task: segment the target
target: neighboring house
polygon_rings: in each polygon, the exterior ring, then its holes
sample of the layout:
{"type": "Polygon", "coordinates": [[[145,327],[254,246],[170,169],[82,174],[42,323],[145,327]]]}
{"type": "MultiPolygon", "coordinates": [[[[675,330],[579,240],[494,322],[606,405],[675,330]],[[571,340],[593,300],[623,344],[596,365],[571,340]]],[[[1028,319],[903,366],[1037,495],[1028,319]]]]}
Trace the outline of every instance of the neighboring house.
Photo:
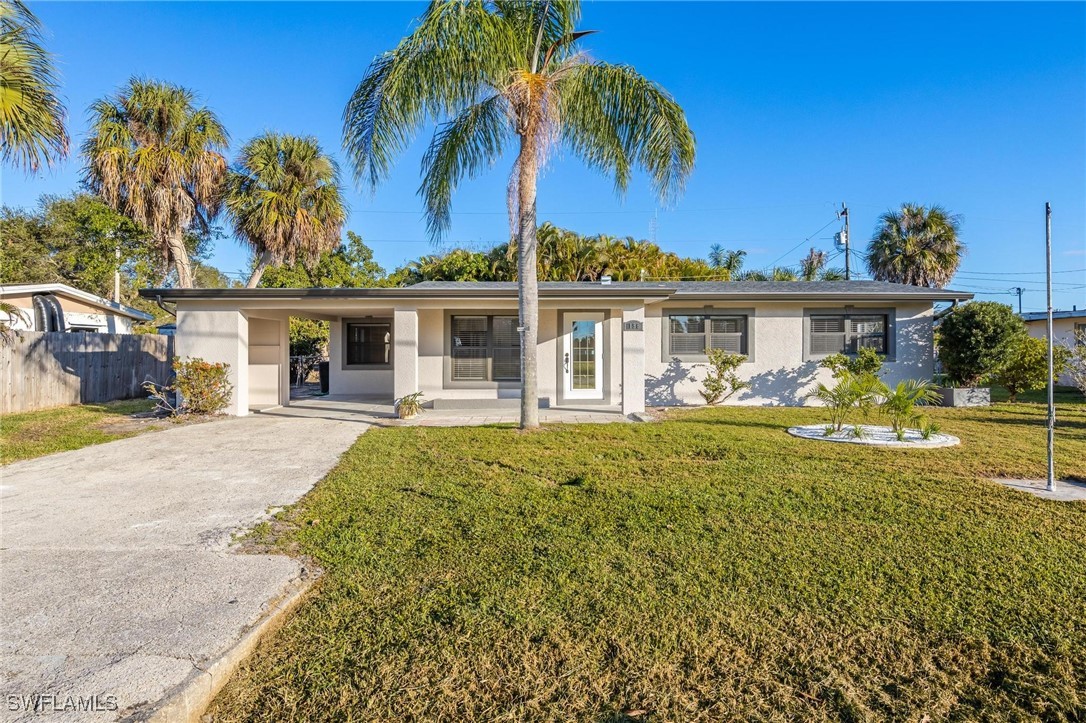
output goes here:
{"type": "MultiPolygon", "coordinates": [[[[1053,342],[1059,344],[1070,347],[1075,343],[1075,332],[1079,330],[1086,331],[1086,310],[1073,309],[1069,311],[1053,311],[1053,342]]],[[[1047,335],[1047,312],[1029,312],[1022,315],[1031,336],[1044,339],[1047,335]]],[[[1058,378],[1058,384],[1072,386],[1072,381],[1066,372],[1058,378]]]]}
{"type": "MultiPolygon", "coordinates": [[[[707,349],[720,348],[747,355],[739,373],[753,385],[730,402],[752,405],[803,404],[814,383],[831,378],[817,363],[828,354],[869,346],[886,355],[885,376],[892,383],[905,378],[931,379],[933,368],[933,302],[970,300],[969,293],[879,282],[545,282],[540,284],[538,363],[540,404],[552,406],[608,405],[628,414],[653,406],[699,403],[707,349]]],[[[229,412],[243,415],[252,407],[289,403],[288,317],[298,316],[330,322],[330,394],[389,400],[419,391],[438,408],[499,406],[519,399],[520,373],[516,283],[500,282],[427,282],[403,288],[325,289],[150,289],[140,294],[177,304],[177,355],[230,363],[234,394],[229,412]]]]}
{"type": "Polygon", "coordinates": [[[0,299],[17,307],[22,314],[21,318],[13,318],[10,325],[12,329],[47,332],[84,332],[131,333],[133,322],[147,322],[153,320],[153,316],[136,309],[60,283],[43,284],[0,284],[0,299]]]}

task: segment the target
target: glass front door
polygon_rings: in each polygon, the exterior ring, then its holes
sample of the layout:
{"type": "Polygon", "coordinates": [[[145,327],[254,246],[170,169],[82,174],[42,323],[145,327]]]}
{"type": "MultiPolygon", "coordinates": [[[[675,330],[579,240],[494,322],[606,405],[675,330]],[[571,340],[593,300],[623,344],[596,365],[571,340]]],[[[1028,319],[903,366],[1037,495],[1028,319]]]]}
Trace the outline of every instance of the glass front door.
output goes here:
{"type": "Polygon", "coordinates": [[[565,398],[578,399],[603,399],[602,381],[603,359],[602,333],[604,316],[602,313],[565,314],[564,346],[562,359],[565,384],[565,398]]]}

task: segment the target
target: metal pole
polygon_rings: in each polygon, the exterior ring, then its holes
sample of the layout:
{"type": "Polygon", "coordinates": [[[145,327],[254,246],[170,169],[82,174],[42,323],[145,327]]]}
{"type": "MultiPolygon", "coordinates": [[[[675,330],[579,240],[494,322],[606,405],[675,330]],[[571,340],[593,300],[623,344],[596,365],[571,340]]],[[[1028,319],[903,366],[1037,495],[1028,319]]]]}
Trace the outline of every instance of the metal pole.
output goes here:
{"type": "Polygon", "coordinates": [[[1054,457],[1054,436],[1055,416],[1054,393],[1053,326],[1052,288],[1052,254],[1051,231],[1051,205],[1046,201],[1045,208],[1046,236],[1046,263],[1047,329],[1047,365],[1048,369],[1047,392],[1048,413],[1047,418],[1047,484],[1046,489],[1051,492],[1055,490],[1054,457]]]}
{"type": "Polygon", "coordinates": [[[844,249],[845,255],[845,281],[850,280],[850,235],[849,210],[846,204],[842,202],[842,213],[845,223],[844,229],[845,229],[844,249]]]}

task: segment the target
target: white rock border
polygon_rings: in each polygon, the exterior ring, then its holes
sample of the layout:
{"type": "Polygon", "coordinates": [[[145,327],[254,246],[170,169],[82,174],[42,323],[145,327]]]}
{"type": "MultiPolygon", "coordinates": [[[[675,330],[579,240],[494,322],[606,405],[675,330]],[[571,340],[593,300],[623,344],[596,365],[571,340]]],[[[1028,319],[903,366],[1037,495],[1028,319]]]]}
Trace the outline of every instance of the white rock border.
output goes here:
{"type": "Polygon", "coordinates": [[[903,448],[940,448],[960,445],[960,438],[940,433],[933,433],[928,439],[924,439],[920,431],[915,429],[905,429],[905,441],[900,441],[891,427],[867,425],[844,425],[841,431],[826,435],[825,431],[829,424],[818,424],[789,427],[787,433],[800,438],[819,441],[858,444],[872,446],[903,448]],[[862,429],[862,437],[857,438],[852,431],[857,426],[862,429]]]}

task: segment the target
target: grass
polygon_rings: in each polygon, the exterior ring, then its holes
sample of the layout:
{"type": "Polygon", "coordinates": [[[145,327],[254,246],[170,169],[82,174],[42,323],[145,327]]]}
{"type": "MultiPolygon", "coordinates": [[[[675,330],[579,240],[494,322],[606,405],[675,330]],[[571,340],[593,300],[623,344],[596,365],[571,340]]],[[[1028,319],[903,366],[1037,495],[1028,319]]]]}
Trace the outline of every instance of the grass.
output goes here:
{"type": "Polygon", "coordinates": [[[137,399],[73,406],[22,413],[4,415],[0,421],[0,465],[57,452],[71,450],[127,437],[152,429],[160,428],[164,423],[147,423],[140,425],[121,424],[132,414],[149,411],[153,408],[153,403],[145,399],[137,399]]]}
{"type": "MultiPolygon", "coordinates": [[[[283,550],[313,557],[327,572],[314,592],[276,634],[265,640],[219,696],[211,711],[214,720],[619,721],[974,719],[1081,720],[1086,713],[1086,505],[1046,502],[983,480],[994,475],[1044,475],[1044,407],[1021,403],[982,409],[934,409],[931,415],[964,445],[942,450],[889,450],[794,439],[783,428],[825,421],[822,410],[730,408],[682,411],[657,424],[558,426],[527,435],[510,428],[387,428],[368,431],[306,498],[254,535],[283,550]]],[[[1061,408],[1057,444],[1060,473],[1086,476],[1086,404],[1061,408]]]]}
{"type": "MultiPolygon", "coordinates": [[[[1074,387],[1056,385],[1054,389],[1054,400],[1057,405],[1069,404],[1073,405],[1086,403],[1086,396],[1074,387]]],[[[1023,402],[1041,404],[1047,404],[1047,391],[1043,389],[1021,392],[1018,396],[1018,402],[1023,402]]],[[[1005,402],[1010,398],[1006,388],[995,386],[991,388],[992,402],[1005,402]]]]}

